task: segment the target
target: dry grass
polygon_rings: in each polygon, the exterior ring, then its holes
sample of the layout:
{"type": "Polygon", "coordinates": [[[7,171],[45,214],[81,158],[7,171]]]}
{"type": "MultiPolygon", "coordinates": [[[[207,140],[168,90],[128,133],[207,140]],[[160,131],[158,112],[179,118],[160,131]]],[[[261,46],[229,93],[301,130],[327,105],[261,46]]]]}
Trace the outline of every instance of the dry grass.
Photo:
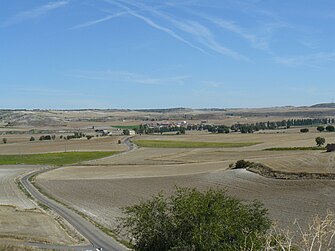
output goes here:
{"type": "Polygon", "coordinates": [[[0,236],[1,238],[17,240],[24,241],[30,241],[65,244],[63,245],[73,244],[74,240],[69,237],[59,225],[55,221],[52,217],[39,211],[25,210],[19,210],[14,207],[10,206],[0,206],[0,236]]]}
{"type": "Polygon", "coordinates": [[[0,166],[0,205],[11,205],[16,206],[22,209],[30,209],[36,207],[25,195],[18,187],[16,183],[16,179],[20,176],[31,171],[40,168],[35,166],[0,166]]]}
{"type": "Polygon", "coordinates": [[[291,172],[298,172],[321,173],[335,173],[335,153],[327,153],[324,151],[303,151],[296,155],[289,155],[289,152],[285,158],[268,158],[257,161],[268,166],[272,169],[276,171],[291,172]]]}
{"type": "Polygon", "coordinates": [[[328,211],[324,217],[317,216],[313,217],[313,218],[306,228],[301,228],[297,220],[294,225],[298,225],[299,231],[295,233],[289,229],[284,230],[274,226],[268,234],[267,239],[265,251],[274,251],[278,250],[287,251],[295,250],[308,251],[329,251],[334,250],[335,244],[335,216],[332,211],[328,211]]]}
{"type": "Polygon", "coordinates": [[[0,245],[0,251],[54,251],[54,249],[41,249],[33,247],[29,247],[8,245],[4,244],[5,245],[0,245]]]}

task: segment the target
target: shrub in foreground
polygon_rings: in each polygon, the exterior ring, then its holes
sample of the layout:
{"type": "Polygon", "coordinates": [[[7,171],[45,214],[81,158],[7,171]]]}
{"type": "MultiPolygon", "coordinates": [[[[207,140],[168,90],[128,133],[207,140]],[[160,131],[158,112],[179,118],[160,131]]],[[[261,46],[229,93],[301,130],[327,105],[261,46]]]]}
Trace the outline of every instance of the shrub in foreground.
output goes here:
{"type": "Polygon", "coordinates": [[[141,203],[124,209],[125,216],[119,219],[120,224],[118,229],[125,229],[131,242],[136,250],[161,250],[159,251],[171,250],[260,250],[265,247],[266,239],[266,232],[270,228],[271,223],[267,216],[267,211],[260,202],[255,202],[248,204],[243,203],[239,200],[226,194],[225,190],[210,190],[203,192],[198,191],[194,189],[182,188],[177,188],[176,193],[167,198],[160,194],[147,201],[141,203]]]}

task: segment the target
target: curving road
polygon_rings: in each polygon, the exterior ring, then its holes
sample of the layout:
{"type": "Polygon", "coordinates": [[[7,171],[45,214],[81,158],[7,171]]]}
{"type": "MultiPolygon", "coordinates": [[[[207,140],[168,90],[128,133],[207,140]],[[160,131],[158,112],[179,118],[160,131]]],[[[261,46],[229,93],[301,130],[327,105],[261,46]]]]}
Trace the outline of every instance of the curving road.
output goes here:
{"type": "MultiPolygon", "coordinates": [[[[47,171],[48,170],[38,170],[27,175],[22,178],[21,181],[23,185],[26,189],[33,197],[53,210],[67,221],[93,245],[85,247],[71,247],[43,245],[36,245],[39,246],[45,246],[49,248],[59,249],[62,250],[66,249],[81,250],[94,250],[98,247],[108,251],[119,251],[128,250],[127,248],[105,233],[88,221],[74,211],[59,203],[45,196],[41,193],[30,183],[29,179],[33,176],[39,173],[47,171]]],[[[124,154],[136,149],[136,145],[133,144],[130,140],[130,138],[126,138],[123,143],[127,145],[128,149],[127,151],[119,154],[124,154]]]]}

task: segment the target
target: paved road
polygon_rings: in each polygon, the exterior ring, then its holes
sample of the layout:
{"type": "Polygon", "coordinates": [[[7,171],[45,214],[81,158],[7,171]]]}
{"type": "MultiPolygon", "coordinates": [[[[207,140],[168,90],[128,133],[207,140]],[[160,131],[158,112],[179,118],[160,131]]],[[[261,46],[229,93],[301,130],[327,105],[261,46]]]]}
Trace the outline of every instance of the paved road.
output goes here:
{"type": "MultiPolygon", "coordinates": [[[[119,251],[128,250],[127,248],[106,234],[91,223],[79,215],[74,211],[55,201],[48,198],[42,194],[30,183],[29,178],[38,173],[44,172],[46,170],[40,170],[31,173],[25,176],[21,180],[23,185],[32,195],[36,199],[46,205],[69,222],[73,227],[85,237],[87,238],[92,245],[85,247],[67,247],[61,246],[37,245],[35,246],[45,247],[62,250],[66,249],[77,250],[95,250],[96,246],[102,248],[103,250],[114,251],[114,250],[119,251]]],[[[124,154],[136,149],[136,145],[130,142],[130,138],[126,138],[124,142],[128,147],[128,151],[121,153],[124,154]]]]}

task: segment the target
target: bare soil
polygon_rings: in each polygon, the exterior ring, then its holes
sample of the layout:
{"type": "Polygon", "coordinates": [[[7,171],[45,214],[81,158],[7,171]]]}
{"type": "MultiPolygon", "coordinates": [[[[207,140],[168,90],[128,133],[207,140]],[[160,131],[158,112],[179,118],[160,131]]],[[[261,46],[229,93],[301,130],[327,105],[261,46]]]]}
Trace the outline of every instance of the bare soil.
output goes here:
{"type": "Polygon", "coordinates": [[[227,189],[229,193],[242,199],[250,201],[256,199],[264,203],[266,208],[268,208],[271,218],[282,226],[290,224],[296,219],[304,221],[317,214],[325,214],[327,209],[335,210],[335,181],[290,181],[269,179],[243,170],[227,170],[200,174],[142,178],[100,179],[95,180],[91,179],[63,180],[52,180],[38,179],[38,183],[48,192],[79,210],[85,213],[100,223],[112,228],[116,226],[115,218],[122,215],[120,207],[132,205],[162,191],[167,194],[172,193],[176,186],[189,187],[196,187],[199,189],[205,189],[218,187],[227,189]]]}

